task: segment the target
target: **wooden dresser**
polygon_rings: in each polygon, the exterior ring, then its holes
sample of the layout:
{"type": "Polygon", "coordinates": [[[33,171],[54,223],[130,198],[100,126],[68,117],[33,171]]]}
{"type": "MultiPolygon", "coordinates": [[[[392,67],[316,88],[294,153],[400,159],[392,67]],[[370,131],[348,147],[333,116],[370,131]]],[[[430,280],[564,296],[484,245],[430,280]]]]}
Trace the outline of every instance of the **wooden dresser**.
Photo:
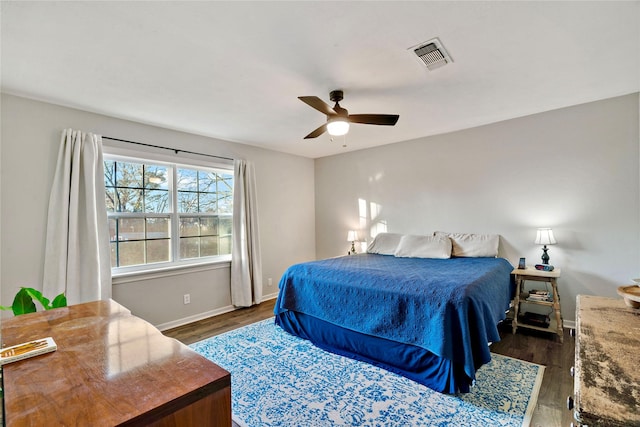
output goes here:
{"type": "Polygon", "coordinates": [[[576,323],[576,341],[574,383],[574,399],[569,398],[569,408],[574,410],[575,425],[593,427],[640,426],[640,310],[627,307],[622,299],[580,295],[577,298],[576,323]]]}
{"type": "Polygon", "coordinates": [[[5,420],[7,427],[34,426],[152,426],[156,427],[185,426],[231,426],[231,403],[230,374],[226,371],[174,339],[166,337],[148,322],[134,316],[124,307],[113,301],[98,301],[4,319],[2,323],[3,347],[50,336],[55,340],[58,349],[54,352],[15,362],[3,366],[5,420]]]}

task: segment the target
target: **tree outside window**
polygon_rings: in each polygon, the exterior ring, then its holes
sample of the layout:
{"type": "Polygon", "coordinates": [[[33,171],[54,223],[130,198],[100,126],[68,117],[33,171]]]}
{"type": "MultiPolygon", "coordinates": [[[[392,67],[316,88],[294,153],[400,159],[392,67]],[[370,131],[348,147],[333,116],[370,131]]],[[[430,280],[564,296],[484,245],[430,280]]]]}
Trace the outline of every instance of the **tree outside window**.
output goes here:
{"type": "Polygon", "coordinates": [[[195,260],[231,254],[231,243],[233,204],[233,176],[230,170],[204,169],[172,164],[155,164],[133,159],[113,158],[106,157],[104,166],[105,193],[110,234],[111,268],[118,268],[195,260]]]}

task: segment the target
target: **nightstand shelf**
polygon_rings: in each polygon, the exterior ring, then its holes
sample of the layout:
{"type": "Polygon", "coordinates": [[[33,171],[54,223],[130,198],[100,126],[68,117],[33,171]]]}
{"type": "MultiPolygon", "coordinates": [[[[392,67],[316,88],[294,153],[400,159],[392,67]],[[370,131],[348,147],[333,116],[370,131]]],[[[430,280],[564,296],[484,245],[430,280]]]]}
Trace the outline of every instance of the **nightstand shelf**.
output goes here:
{"type": "Polygon", "coordinates": [[[553,307],[555,302],[551,301],[537,301],[527,300],[528,294],[521,294],[520,299],[520,303],[526,303],[535,304],[539,305],[553,307]]]}
{"type": "Polygon", "coordinates": [[[546,327],[548,328],[527,324],[519,322],[518,325],[520,327],[546,332],[556,333],[557,329],[557,320],[553,317],[551,317],[549,323],[549,327],[546,327]]]}
{"type": "Polygon", "coordinates": [[[563,322],[561,314],[561,310],[559,294],[557,288],[557,280],[560,276],[560,269],[555,269],[552,271],[544,271],[538,270],[531,266],[521,269],[515,268],[511,273],[515,276],[516,286],[516,292],[514,300],[514,318],[512,322],[512,331],[515,334],[518,327],[531,329],[546,332],[556,333],[559,337],[561,342],[563,341],[563,322]],[[548,307],[552,308],[555,316],[549,318],[549,326],[545,327],[524,323],[520,317],[523,304],[528,304],[548,307]],[[527,300],[528,295],[525,291],[525,281],[543,282],[551,285],[551,301],[539,300],[527,300]]]}

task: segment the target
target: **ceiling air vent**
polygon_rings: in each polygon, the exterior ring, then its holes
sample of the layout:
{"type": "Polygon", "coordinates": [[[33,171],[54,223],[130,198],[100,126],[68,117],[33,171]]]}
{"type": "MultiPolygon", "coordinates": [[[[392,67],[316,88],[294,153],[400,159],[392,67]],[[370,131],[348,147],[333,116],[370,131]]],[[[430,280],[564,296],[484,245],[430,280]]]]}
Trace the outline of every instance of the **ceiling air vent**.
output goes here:
{"type": "Polygon", "coordinates": [[[453,61],[452,59],[438,38],[433,39],[414,47],[410,48],[425,65],[426,65],[427,69],[431,71],[453,61]]]}

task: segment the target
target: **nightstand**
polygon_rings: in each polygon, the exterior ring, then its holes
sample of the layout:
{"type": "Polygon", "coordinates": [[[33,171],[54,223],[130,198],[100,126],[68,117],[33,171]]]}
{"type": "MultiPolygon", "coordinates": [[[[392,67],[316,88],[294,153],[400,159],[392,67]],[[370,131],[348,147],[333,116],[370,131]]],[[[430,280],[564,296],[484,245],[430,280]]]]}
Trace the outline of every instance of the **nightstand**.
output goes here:
{"type": "Polygon", "coordinates": [[[558,334],[562,343],[563,341],[563,322],[561,312],[560,300],[557,285],[557,280],[560,276],[561,270],[557,267],[552,271],[541,271],[532,266],[528,266],[524,269],[514,269],[511,273],[515,276],[516,286],[516,292],[514,300],[514,318],[512,322],[512,328],[514,335],[518,327],[533,329],[548,332],[554,332],[558,334]],[[531,304],[552,307],[555,314],[554,318],[549,319],[549,323],[548,327],[540,326],[523,322],[520,316],[522,304],[531,304]],[[525,289],[525,281],[544,282],[550,284],[549,299],[534,299],[525,289]]]}

